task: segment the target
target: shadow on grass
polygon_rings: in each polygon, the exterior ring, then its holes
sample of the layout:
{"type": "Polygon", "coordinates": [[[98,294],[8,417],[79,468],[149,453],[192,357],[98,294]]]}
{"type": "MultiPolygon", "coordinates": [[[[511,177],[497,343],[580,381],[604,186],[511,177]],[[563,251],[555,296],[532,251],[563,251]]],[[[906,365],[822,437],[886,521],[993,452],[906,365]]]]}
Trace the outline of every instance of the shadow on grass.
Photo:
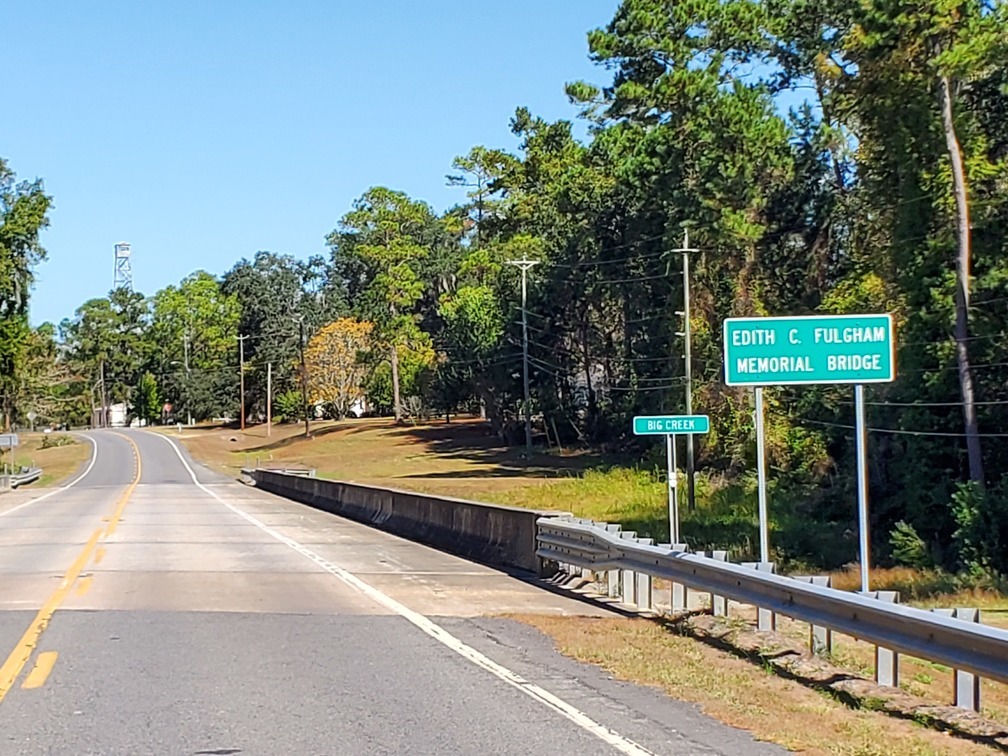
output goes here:
{"type": "Polygon", "coordinates": [[[500,477],[527,474],[556,477],[564,477],[610,466],[614,461],[594,452],[580,451],[564,455],[536,451],[526,458],[523,446],[503,446],[488,422],[466,420],[458,422],[435,425],[399,426],[388,435],[417,442],[439,456],[465,460],[494,468],[478,472],[434,473],[428,477],[500,477]]]}
{"type": "MultiPolygon", "coordinates": [[[[264,440],[266,442],[236,450],[244,453],[265,452],[274,451],[288,447],[298,442],[304,442],[305,435],[301,432],[296,434],[272,441],[264,440]]],[[[337,423],[320,428],[312,428],[311,433],[311,439],[321,439],[339,432],[343,432],[347,434],[354,432],[361,432],[365,430],[372,430],[377,426],[370,426],[359,428],[352,428],[346,425],[341,425],[337,423]]]]}

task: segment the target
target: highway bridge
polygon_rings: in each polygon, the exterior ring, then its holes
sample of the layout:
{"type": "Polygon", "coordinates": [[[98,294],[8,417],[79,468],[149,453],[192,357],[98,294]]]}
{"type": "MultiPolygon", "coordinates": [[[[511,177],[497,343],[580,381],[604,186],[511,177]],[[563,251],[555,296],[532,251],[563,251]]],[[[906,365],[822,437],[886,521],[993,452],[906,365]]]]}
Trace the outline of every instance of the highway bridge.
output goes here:
{"type": "Polygon", "coordinates": [[[578,664],[556,653],[549,640],[524,624],[497,616],[506,613],[599,614],[606,610],[543,590],[534,580],[500,572],[228,480],[196,464],[169,438],[152,432],[90,432],[94,452],[83,473],[63,489],[5,494],[0,504],[0,754],[580,754],[765,754],[781,752],[655,691],[615,681],[598,668],[578,664]]]}

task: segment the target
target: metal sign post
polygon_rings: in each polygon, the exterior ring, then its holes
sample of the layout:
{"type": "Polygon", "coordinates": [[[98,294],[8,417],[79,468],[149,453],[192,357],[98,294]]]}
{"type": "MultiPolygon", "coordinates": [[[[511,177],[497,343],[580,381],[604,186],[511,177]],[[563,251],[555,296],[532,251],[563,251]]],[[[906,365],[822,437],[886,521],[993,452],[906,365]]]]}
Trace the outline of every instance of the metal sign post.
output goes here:
{"type": "Polygon", "coordinates": [[[757,450],[758,496],[758,508],[760,547],[760,560],[765,563],[770,561],[769,552],[768,511],[766,483],[766,467],[763,388],[758,386],[755,390],[755,426],[757,450]]]}
{"type": "Polygon", "coordinates": [[[868,591],[869,543],[867,445],[864,404],[864,384],[894,381],[896,372],[895,343],[892,316],[888,314],[861,315],[823,315],[792,317],[728,318],[723,325],[725,377],[726,386],[755,386],[760,546],[761,561],[769,562],[769,544],[766,488],[763,387],[777,385],[855,384],[858,503],[862,591],[868,591]]]}
{"type": "Polygon", "coordinates": [[[670,543],[680,543],[679,534],[678,488],[675,434],[666,434],[668,499],[670,534],[670,543]]]}
{"type": "Polygon", "coordinates": [[[860,384],[855,384],[855,402],[856,420],[855,424],[857,468],[860,557],[861,589],[864,593],[869,591],[870,548],[869,539],[868,484],[867,451],[867,435],[865,419],[864,387],[860,384]]]}
{"type": "Polygon", "coordinates": [[[677,465],[675,435],[705,434],[709,432],[709,417],[705,415],[682,415],[680,416],[634,416],[633,421],[633,431],[635,435],[664,435],[666,439],[667,473],[670,544],[680,543],[679,526],[677,465]]]}

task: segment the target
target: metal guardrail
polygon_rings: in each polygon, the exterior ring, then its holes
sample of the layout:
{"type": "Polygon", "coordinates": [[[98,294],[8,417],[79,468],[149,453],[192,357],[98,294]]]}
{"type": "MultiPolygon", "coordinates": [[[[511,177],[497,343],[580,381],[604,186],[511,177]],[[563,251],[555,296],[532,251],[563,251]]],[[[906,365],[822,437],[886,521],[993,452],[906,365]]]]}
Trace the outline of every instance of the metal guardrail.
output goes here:
{"type": "Polygon", "coordinates": [[[42,468],[22,468],[21,472],[12,474],[8,476],[11,488],[16,488],[19,486],[37,481],[42,475],[42,468]]]}
{"type": "Polygon", "coordinates": [[[538,522],[537,553],[540,558],[596,571],[617,570],[665,578],[686,586],[771,611],[910,655],[1008,684],[1008,631],[893,603],[887,603],[865,595],[851,593],[664,547],[637,543],[636,539],[621,537],[617,527],[577,519],[541,518],[538,522]]]}
{"type": "Polygon", "coordinates": [[[257,462],[255,465],[249,465],[241,468],[241,473],[245,475],[250,475],[257,470],[282,474],[313,478],[317,477],[317,472],[316,468],[296,468],[274,467],[264,467],[257,462]]]}
{"type": "Polygon", "coordinates": [[[314,468],[309,469],[299,468],[258,468],[265,471],[305,477],[316,478],[316,469],[314,468]]]}

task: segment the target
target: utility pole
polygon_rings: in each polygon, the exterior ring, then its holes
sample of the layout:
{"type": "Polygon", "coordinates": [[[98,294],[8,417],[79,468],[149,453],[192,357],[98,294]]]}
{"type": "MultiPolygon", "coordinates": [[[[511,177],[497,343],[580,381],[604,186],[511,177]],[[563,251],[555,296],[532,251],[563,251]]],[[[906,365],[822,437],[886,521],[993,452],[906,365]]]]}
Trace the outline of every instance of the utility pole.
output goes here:
{"type": "Polygon", "coordinates": [[[512,260],[507,263],[519,267],[521,271],[521,300],[523,347],[524,419],[525,429],[526,451],[529,456],[532,452],[532,437],[530,413],[531,409],[529,380],[528,357],[527,291],[527,272],[539,262],[524,258],[520,260],[512,260]]]}
{"type": "Polygon", "coordinates": [[[267,404],[266,408],[267,416],[267,437],[271,436],[272,417],[271,413],[272,397],[272,364],[271,362],[266,366],[268,367],[267,376],[267,404]]]}
{"type": "Polygon", "coordinates": [[[105,378],[104,361],[103,359],[100,364],[102,406],[101,420],[99,427],[103,428],[107,427],[108,417],[108,401],[105,378]]]}
{"type": "Polygon", "coordinates": [[[193,423],[191,411],[191,383],[189,361],[189,335],[187,330],[183,335],[184,339],[184,366],[186,378],[185,395],[185,400],[188,424],[191,427],[193,423]]]}
{"type": "Polygon", "coordinates": [[[241,411],[240,424],[241,430],[245,431],[245,392],[244,369],[244,340],[249,337],[246,335],[239,335],[238,337],[240,348],[240,413],[241,411]]]}
{"type": "MultiPolygon", "coordinates": [[[[689,253],[700,251],[690,247],[688,228],[684,232],[683,246],[672,251],[682,253],[683,270],[684,302],[683,318],[684,324],[683,332],[685,349],[684,348],[686,415],[692,415],[692,370],[691,347],[690,282],[689,253]]],[[[688,507],[689,511],[695,511],[695,478],[694,443],[692,434],[686,434],[687,469],[688,507]]]]}
{"type": "Polygon", "coordinates": [[[305,429],[305,437],[310,439],[309,410],[309,406],[307,386],[307,371],[305,355],[304,320],[302,315],[297,318],[299,326],[299,344],[301,367],[301,378],[303,402],[305,429]]]}

